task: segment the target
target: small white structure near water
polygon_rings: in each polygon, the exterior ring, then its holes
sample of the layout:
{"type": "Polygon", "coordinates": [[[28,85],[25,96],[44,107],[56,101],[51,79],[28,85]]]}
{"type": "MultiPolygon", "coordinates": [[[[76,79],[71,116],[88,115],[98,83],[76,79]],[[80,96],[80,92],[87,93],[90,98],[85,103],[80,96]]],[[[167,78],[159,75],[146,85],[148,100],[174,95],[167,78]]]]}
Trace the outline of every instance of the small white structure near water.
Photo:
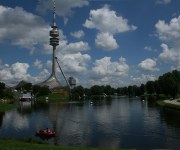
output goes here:
{"type": "Polygon", "coordinates": [[[32,101],[33,97],[34,98],[31,92],[22,92],[19,98],[20,101],[32,101]]]}

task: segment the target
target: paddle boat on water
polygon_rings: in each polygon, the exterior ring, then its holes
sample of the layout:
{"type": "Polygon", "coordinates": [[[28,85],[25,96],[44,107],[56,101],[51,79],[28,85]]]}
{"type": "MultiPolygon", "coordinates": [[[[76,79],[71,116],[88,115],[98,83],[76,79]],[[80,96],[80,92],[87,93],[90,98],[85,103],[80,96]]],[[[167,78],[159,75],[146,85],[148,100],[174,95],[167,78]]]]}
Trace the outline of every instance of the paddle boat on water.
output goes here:
{"type": "Polygon", "coordinates": [[[50,137],[55,136],[55,131],[50,129],[45,129],[43,130],[38,130],[36,131],[36,135],[39,136],[50,137]]]}

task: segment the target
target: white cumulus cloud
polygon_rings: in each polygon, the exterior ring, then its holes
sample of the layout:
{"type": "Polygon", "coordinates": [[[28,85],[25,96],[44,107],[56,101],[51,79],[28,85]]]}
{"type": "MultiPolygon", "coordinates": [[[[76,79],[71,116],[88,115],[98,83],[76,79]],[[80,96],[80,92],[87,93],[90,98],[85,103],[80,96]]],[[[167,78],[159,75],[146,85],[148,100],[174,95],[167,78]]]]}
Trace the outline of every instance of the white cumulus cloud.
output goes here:
{"type": "Polygon", "coordinates": [[[144,49],[150,52],[157,52],[157,49],[154,49],[150,46],[145,46],[144,49]]]}
{"type": "Polygon", "coordinates": [[[161,48],[162,46],[162,51],[159,55],[159,59],[160,58],[165,61],[170,61],[174,62],[174,67],[178,69],[179,71],[180,61],[180,42],[179,44],[180,38],[180,16],[178,17],[172,18],[169,23],[167,23],[163,20],[159,20],[156,24],[155,26],[157,31],[158,38],[162,41],[161,48]]]}
{"type": "Polygon", "coordinates": [[[7,83],[17,83],[17,82],[22,80],[26,80],[31,76],[28,73],[29,64],[25,63],[15,62],[17,63],[15,63],[11,65],[6,64],[2,64],[0,67],[1,68],[0,71],[0,78],[2,82],[7,83]]]}
{"type": "MultiPolygon", "coordinates": [[[[64,17],[72,14],[72,10],[73,8],[77,8],[77,7],[79,8],[89,5],[89,4],[88,0],[56,0],[56,14],[60,16],[64,16],[64,17]]],[[[42,2],[41,0],[36,9],[36,10],[40,12],[40,13],[44,13],[48,10],[52,10],[53,7],[52,2],[51,0],[43,0],[42,2]]]]}
{"type": "Polygon", "coordinates": [[[23,8],[19,7],[12,8],[3,6],[0,6],[0,42],[2,42],[8,40],[10,43],[11,44],[20,46],[24,48],[30,49],[30,53],[33,53],[37,46],[43,46],[41,45],[48,42],[48,35],[50,28],[51,27],[47,25],[42,18],[26,11],[23,8]]]}
{"type": "Polygon", "coordinates": [[[157,77],[154,75],[148,75],[142,74],[138,77],[131,76],[131,79],[132,83],[138,85],[147,83],[147,81],[153,81],[157,80],[157,77]]]}
{"type": "Polygon", "coordinates": [[[149,72],[159,71],[158,67],[157,69],[156,66],[156,61],[152,59],[148,58],[144,60],[140,63],[139,62],[139,66],[138,64],[139,68],[145,71],[151,71],[149,72]]]}
{"type": "Polygon", "coordinates": [[[83,37],[85,35],[84,32],[85,31],[80,30],[78,31],[72,32],[70,33],[71,35],[72,36],[79,39],[83,37]]]}
{"type": "Polygon", "coordinates": [[[169,24],[167,23],[163,20],[159,20],[156,24],[155,26],[158,34],[159,39],[163,41],[170,41],[180,39],[180,16],[176,18],[172,18],[169,24]]]}
{"type": "Polygon", "coordinates": [[[88,67],[87,63],[91,60],[91,56],[87,54],[81,54],[79,51],[78,53],[70,54],[66,54],[64,55],[60,53],[57,54],[59,55],[57,55],[60,61],[61,65],[63,69],[66,73],[77,73],[75,74],[79,73],[80,74],[87,71],[88,67]]]}
{"type": "Polygon", "coordinates": [[[97,36],[95,40],[96,47],[103,49],[107,51],[113,50],[118,48],[119,47],[116,41],[116,39],[114,39],[113,35],[107,32],[105,33],[101,33],[97,34],[97,36]]]}
{"type": "Polygon", "coordinates": [[[107,5],[103,6],[105,7],[95,10],[91,10],[90,13],[89,19],[86,20],[84,24],[85,27],[92,29],[96,29],[102,32],[108,32],[112,34],[125,32],[131,30],[135,30],[137,27],[133,25],[129,25],[128,22],[128,20],[123,18],[122,16],[118,16],[116,12],[112,10],[111,11],[107,5]]]}
{"type": "Polygon", "coordinates": [[[108,5],[106,5],[100,9],[92,10],[90,12],[88,20],[87,18],[83,26],[90,29],[94,29],[99,30],[97,31],[101,33],[98,33],[95,40],[95,43],[97,47],[107,51],[117,49],[119,46],[114,36],[116,34],[138,29],[137,28],[137,27],[133,25],[129,25],[128,22],[128,20],[119,15],[114,11],[109,9],[108,5]]]}
{"type": "Polygon", "coordinates": [[[101,59],[95,61],[94,66],[92,69],[93,73],[98,76],[102,77],[103,76],[123,76],[127,75],[128,71],[129,71],[129,67],[126,63],[126,59],[121,57],[118,62],[111,62],[111,57],[105,57],[101,59]]]}
{"type": "Polygon", "coordinates": [[[129,68],[128,64],[126,63],[126,59],[122,57],[118,59],[120,60],[118,61],[113,61],[112,62],[111,57],[105,57],[100,59],[99,59],[94,62],[93,65],[94,65],[90,71],[85,74],[90,76],[89,77],[88,80],[82,80],[82,82],[80,78],[80,80],[82,85],[85,85],[86,87],[90,87],[94,85],[110,85],[114,87],[118,87],[123,85],[127,85],[127,82],[123,80],[128,76],[129,68]]]}
{"type": "Polygon", "coordinates": [[[164,4],[164,5],[168,4],[172,2],[172,0],[156,0],[156,4],[164,4]]]}
{"type": "Polygon", "coordinates": [[[30,70],[30,65],[27,63],[16,62],[12,64],[11,65],[7,64],[0,63],[0,82],[2,82],[9,86],[14,86],[18,84],[19,82],[23,80],[29,82],[34,83],[32,84],[38,83],[45,80],[50,73],[49,72],[47,69],[44,69],[35,77],[29,74],[28,70],[30,70]]]}
{"type": "Polygon", "coordinates": [[[81,41],[72,43],[67,43],[67,41],[65,42],[64,40],[64,42],[60,47],[60,48],[62,52],[63,53],[68,54],[66,53],[70,54],[74,54],[79,52],[86,51],[90,49],[89,44],[86,42],[81,41]]]}
{"type": "Polygon", "coordinates": [[[37,59],[36,59],[34,63],[34,66],[39,69],[42,69],[43,66],[41,60],[37,59]]]}

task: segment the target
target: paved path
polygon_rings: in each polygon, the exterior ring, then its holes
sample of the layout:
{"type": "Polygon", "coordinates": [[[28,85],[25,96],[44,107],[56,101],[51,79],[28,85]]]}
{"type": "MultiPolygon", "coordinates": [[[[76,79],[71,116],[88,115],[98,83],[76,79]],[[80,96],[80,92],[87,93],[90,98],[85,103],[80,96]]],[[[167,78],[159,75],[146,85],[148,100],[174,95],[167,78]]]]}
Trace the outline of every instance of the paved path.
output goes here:
{"type": "Polygon", "coordinates": [[[168,103],[178,105],[180,105],[180,102],[177,102],[178,99],[174,99],[176,100],[166,100],[163,102],[168,103]]]}

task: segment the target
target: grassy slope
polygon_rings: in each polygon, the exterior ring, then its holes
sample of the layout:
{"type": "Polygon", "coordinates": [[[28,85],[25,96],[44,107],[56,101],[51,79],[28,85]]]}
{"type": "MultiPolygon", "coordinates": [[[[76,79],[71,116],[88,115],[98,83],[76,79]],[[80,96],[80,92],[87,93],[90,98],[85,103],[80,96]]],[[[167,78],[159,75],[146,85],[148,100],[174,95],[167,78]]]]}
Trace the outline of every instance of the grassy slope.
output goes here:
{"type": "MultiPolygon", "coordinates": [[[[46,144],[41,144],[34,142],[28,142],[16,140],[0,140],[0,150],[111,150],[113,149],[104,148],[106,149],[98,148],[84,148],[74,147],[76,148],[68,147],[63,147],[57,146],[46,144]]],[[[117,148],[116,150],[118,150],[117,148]]]]}
{"type": "Polygon", "coordinates": [[[0,112],[3,112],[16,108],[16,105],[14,104],[0,104],[0,112]]]}
{"type": "Polygon", "coordinates": [[[164,101],[160,100],[161,101],[157,101],[158,105],[162,106],[162,107],[175,109],[180,110],[180,106],[178,105],[166,103],[164,101]]]}
{"type": "Polygon", "coordinates": [[[47,96],[49,101],[50,102],[61,102],[68,101],[68,96],[66,96],[59,94],[50,94],[46,96],[41,96],[36,99],[39,101],[45,101],[46,99],[47,96]]]}

